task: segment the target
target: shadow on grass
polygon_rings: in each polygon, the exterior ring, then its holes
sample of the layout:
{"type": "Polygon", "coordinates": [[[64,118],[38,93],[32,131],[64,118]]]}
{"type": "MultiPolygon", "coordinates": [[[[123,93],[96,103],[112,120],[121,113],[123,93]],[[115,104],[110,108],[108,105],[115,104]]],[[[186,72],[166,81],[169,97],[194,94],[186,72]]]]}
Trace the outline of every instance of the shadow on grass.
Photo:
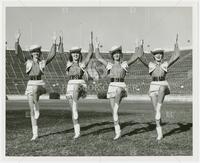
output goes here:
{"type": "MultiPolygon", "coordinates": [[[[137,134],[148,132],[155,130],[156,128],[155,122],[151,122],[141,123],[132,121],[128,121],[120,124],[122,130],[128,126],[132,126],[138,124],[143,124],[147,125],[147,126],[135,129],[132,131],[128,133],[122,135],[122,137],[129,136],[131,136],[137,134]]],[[[178,123],[176,124],[180,126],[179,127],[171,130],[171,131],[163,135],[164,137],[179,133],[184,132],[188,130],[192,127],[192,123],[182,124],[183,123],[178,123]]],[[[110,127],[102,128],[101,129],[84,134],[81,135],[81,137],[84,137],[90,135],[97,135],[105,133],[112,131],[114,131],[114,126],[110,127]]],[[[91,124],[86,126],[81,127],[81,131],[86,131],[90,129],[98,126],[102,126],[106,125],[113,124],[113,122],[105,121],[104,122],[100,122],[91,124]]],[[[75,131],[74,130],[73,128],[70,129],[61,131],[47,134],[45,135],[40,136],[40,138],[45,137],[52,135],[61,134],[71,133],[75,131]]],[[[162,126],[167,125],[169,124],[167,123],[162,123],[162,126]]]]}
{"type": "Polygon", "coordinates": [[[189,131],[192,126],[192,123],[187,123],[185,124],[179,123],[176,124],[180,127],[173,129],[167,133],[162,136],[166,137],[174,134],[176,134],[188,131],[188,129],[189,131]]]}
{"type": "MultiPolygon", "coordinates": [[[[156,126],[154,122],[149,122],[145,123],[141,123],[146,125],[148,126],[144,127],[138,128],[130,132],[123,135],[122,136],[122,137],[135,135],[136,134],[147,132],[155,130],[156,126]]],[[[166,125],[164,123],[161,125],[166,125]]]]}
{"type": "MultiPolygon", "coordinates": [[[[83,136],[93,135],[97,135],[101,133],[105,133],[113,130],[113,127],[107,127],[109,128],[105,128],[95,131],[85,134],[80,135],[82,136],[85,137],[83,136]]],[[[102,122],[93,124],[83,127],[80,128],[84,131],[85,131],[89,129],[97,126],[101,126],[105,125],[112,124],[112,122],[106,121],[104,122],[102,122]]]]}
{"type": "MultiPolygon", "coordinates": [[[[105,122],[94,123],[86,126],[81,127],[81,131],[85,131],[92,128],[99,126],[108,125],[106,124],[111,124],[112,122],[105,121],[105,122]]],[[[39,137],[39,138],[46,137],[51,135],[60,134],[72,133],[74,130],[74,128],[71,128],[71,129],[60,131],[52,133],[47,134],[40,136],[39,137]]]]}
{"type": "MultiPolygon", "coordinates": [[[[122,137],[127,136],[125,135],[132,136],[130,135],[146,132],[151,131],[155,129],[155,124],[152,122],[146,122],[148,123],[143,123],[141,124],[147,124],[149,126],[145,127],[139,128],[132,131],[131,132],[124,135],[122,135],[122,137]]],[[[114,126],[110,127],[104,128],[94,131],[84,134],[81,135],[81,137],[87,136],[90,135],[97,135],[105,133],[112,131],[114,131],[114,126]]],[[[113,124],[113,122],[106,121],[104,122],[100,122],[96,123],[81,127],[81,131],[86,131],[90,129],[98,126],[102,126],[110,124],[113,124]]],[[[40,138],[50,136],[50,135],[61,134],[71,133],[75,130],[72,128],[67,130],[51,133],[44,135],[40,136],[40,138]]],[[[129,126],[131,126],[142,123],[131,121],[127,121],[127,122],[120,123],[121,129],[123,129],[129,126]]],[[[165,124],[166,123],[162,124],[165,125],[165,124]]]]}
{"type": "Polygon", "coordinates": [[[39,136],[39,138],[42,138],[47,137],[52,135],[61,134],[71,133],[75,130],[72,128],[71,129],[60,131],[52,133],[50,133],[43,135],[39,136]]]}
{"type": "Polygon", "coordinates": [[[104,122],[102,122],[91,124],[87,126],[81,127],[81,130],[84,131],[89,130],[87,129],[93,128],[97,126],[101,126],[105,125],[112,124],[112,122],[106,121],[104,122]]]}
{"type": "MultiPolygon", "coordinates": [[[[86,134],[81,135],[83,136],[94,135],[98,135],[104,133],[111,132],[109,131],[114,131],[114,126],[110,127],[109,127],[97,130],[86,134]]],[[[128,121],[126,122],[120,123],[121,129],[126,128],[124,127],[135,125],[140,123],[132,121],[128,121]]],[[[109,122],[108,124],[113,124],[113,122],[109,122]]]]}
{"type": "MultiPolygon", "coordinates": [[[[148,125],[145,127],[138,128],[130,132],[123,135],[121,136],[123,137],[127,136],[131,136],[133,135],[142,133],[152,131],[156,129],[156,126],[154,122],[146,122],[148,123],[141,123],[144,124],[148,125]]],[[[178,134],[179,133],[188,131],[192,127],[192,123],[187,123],[185,124],[179,123],[176,124],[180,126],[179,127],[171,130],[171,131],[163,135],[163,137],[169,136],[174,134],[178,134]]],[[[163,123],[162,121],[162,126],[169,125],[169,123],[163,123]]]]}

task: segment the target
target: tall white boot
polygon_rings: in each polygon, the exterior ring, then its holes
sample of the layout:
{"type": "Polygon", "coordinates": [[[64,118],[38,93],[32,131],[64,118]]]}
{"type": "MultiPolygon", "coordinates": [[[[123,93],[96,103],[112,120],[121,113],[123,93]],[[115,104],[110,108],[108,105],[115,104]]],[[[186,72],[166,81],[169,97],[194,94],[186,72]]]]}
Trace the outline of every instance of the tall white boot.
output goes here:
{"type": "Polygon", "coordinates": [[[114,126],[115,130],[115,135],[114,140],[116,140],[121,137],[121,132],[120,125],[118,124],[114,126]]]}
{"type": "Polygon", "coordinates": [[[33,136],[31,140],[32,141],[38,138],[38,126],[33,126],[32,128],[33,136]]]}
{"type": "Polygon", "coordinates": [[[157,135],[157,140],[161,140],[163,137],[162,131],[162,127],[156,127],[157,133],[158,137],[157,135]]]}
{"type": "Polygon", "coordinates": [[[80,137],[80,125],[79,124],[75,124],[74,127],[74,133],[75,131],[74,139],[76,139],[80,137]]]}

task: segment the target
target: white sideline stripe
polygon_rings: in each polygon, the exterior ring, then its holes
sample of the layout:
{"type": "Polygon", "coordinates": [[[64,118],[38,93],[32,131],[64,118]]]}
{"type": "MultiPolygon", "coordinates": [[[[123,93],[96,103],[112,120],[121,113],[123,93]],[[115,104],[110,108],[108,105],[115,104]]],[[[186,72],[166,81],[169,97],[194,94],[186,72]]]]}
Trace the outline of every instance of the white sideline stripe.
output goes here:
{"type": "MultiPolygon", "coordinates": [[[[172,102],[192,102],[192,95],[169,95],[165,97],[165,101],[172,102]]],[[[150,99],[148,95],[127,95],[129,96],[125,98],[122,100],[129,101],[150,101],[150,99]]],[[[27,100],[27,96],[25,95],[8,95],[7,94],[8,100],[27,100]]],[[[98,101],[96,95],[89,95],[85,98],[88,100],[93,100],[93,99],[98,101]]],[[[40,96],[40,99],[45,100],[49,100],[49,95],[44,95],[40,96]]],[[[66,99],[65,95],[60,95],[60,100],[66,100],[66,99]]]]}

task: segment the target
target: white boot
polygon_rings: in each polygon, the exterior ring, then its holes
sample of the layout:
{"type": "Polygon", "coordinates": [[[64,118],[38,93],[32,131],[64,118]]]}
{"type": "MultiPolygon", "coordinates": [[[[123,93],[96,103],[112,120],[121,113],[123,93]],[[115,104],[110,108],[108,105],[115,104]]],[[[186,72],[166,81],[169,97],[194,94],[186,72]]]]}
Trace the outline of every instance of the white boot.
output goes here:
{"type": "Polygon", "coordinates": [[[161,140],[163,137],[162,131],[162,127],[156,127],[157,133],[158,137],[157,135],[157,140],[161,140]]]}
{"type": "Polygon", "coordinates": [[[38,126],[33,126],[32,128],[33,136],[31,140],[32,141],[38,138],[38,126]]]}
{"type": "Polygon", "coordinates": [[[37,120],[38,119],[40,114],[39,109],[40,108],[36,109],[36,105],[34,103],[34,118],[37,120]]]}
{"type": "Polygon", "coordinates": [[[120,125],[118,124],[114,126],[115,128],[115,134],[116,134],[114,138],[114,140],[116,140],[121,137],[121,132],[120,125]]]}
{"type": "Polygon", "coordinates": [[[77,124],[75,125],[74,126],[74,133],[75,131],[74,139],[76,139],[80,137],[80,126],[81,125],[77,124]]]}

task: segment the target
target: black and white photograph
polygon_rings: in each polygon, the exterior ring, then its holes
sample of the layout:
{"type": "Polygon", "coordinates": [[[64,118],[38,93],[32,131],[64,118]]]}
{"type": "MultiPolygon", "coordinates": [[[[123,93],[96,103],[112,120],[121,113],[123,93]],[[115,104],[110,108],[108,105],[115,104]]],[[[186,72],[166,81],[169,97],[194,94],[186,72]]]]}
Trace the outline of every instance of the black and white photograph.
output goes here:
{"type": "Polygon", "coordinates": [[[4,66],[3,78],[4,82],[3,86],[5,91],[3,98],[5,107],[2,111],[3,123],[2,127],[4,144],[3,151],[5,158],[22,157],[62,156],[77,158],[81,156],[93,156],[97,157],[116,156],[130,156],[134,161],[134,157],[153,156],[184,156],[189,159],[197,155],[198,144],[198,120],[198,84],[199,76],[197,62],[199,65],[197,45],[198,30],[196,1],[190,4],[183,1],[175,1],[169,5],[160,5],[160,3],[153,5],[146,4],[116,5],[114,1],[108,5],[99,2],[94,5],[78,3],[71,5],[66,2],[49,5],[48,1],[33,3],[22,0],[3,4],[4,22],[3,32],[5,36],[3,40],[3,61],[1,66],[4,66]]]}

